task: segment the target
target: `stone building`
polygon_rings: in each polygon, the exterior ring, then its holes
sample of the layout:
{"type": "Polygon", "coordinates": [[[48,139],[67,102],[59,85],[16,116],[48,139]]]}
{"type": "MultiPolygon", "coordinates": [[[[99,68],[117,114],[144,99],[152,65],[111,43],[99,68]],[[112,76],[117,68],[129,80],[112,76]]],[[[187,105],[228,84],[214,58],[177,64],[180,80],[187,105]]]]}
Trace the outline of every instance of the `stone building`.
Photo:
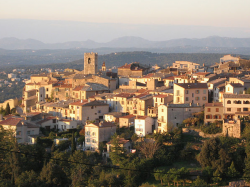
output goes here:
{"type": "Polygon", "coordinates": [[[163,105],[160,105],[158,108],[158,118],[157,123],[158,121],[158,127],[156,127],[156,128],[159,133],[166,132],[170,132],[175,128],[177,128],[181,123],[182,125],[183,120],[188,119],[186,118],[192,117],[193,113],[201,112],[203,109],[203,107],[198,105],[193,104],[167,104],[163,105]]]}
{"type": "Polygon", "coordinates": [[[216,120],[221,121],[223,120],[223,103],[219,102],[214,102],[216,103],[207,103],[205,104],[204,115],[204,124],[212,123],[216,120]]]}
{"type": "Polygon", "coordinates": [[[84,74],[96,74],[98,69],[98,54],[96,53],[90,52],[92,53],[84,53],[84,74]]]}
{"type": "Polygon", "coordinates": [[[142,66],[142,65],[137,62],[132,62],[134,63],[127,64],[127,63],[124,65],[118,68],[118,76],[124,77],[133,76],[131,77],[135,76],[140,77],[148,73],[149,67],[142,66]]]}
{"type": "Polygon", "coordinates": [[[224,94],[223,97],[223,104],[224,108],[223,115],[224,113],[223,130],[223,134],[229,136],[231,136],[239,138],[241,135],[241,129],[240,118],[247,116],[247,118],[250,114],[250,94],[224,94]]]}

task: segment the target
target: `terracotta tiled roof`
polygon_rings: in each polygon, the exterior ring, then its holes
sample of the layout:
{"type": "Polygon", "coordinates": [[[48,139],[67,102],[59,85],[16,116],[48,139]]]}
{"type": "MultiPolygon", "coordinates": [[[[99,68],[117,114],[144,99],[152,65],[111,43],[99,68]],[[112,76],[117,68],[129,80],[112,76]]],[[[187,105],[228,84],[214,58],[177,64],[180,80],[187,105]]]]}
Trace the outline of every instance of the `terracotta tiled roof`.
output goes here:
{"type": "Polygon", "coordinates": [[[73,91],[79,91],[85,86],[78,86],[74,88],[73,91]]]}
{"type": "Polygon", "coordinates": [[[72,88],[72,84],[58,84],[53,87],[57,88],[72,88]]]}
{"type": "Polygon", "coordinates": [[[133,118],[137,116],[131,114],[129,115],[128,115],[120,117],[121,118],[133,118]]]}
{"type": "Polygon", "coordinates": [[[135,94],[127,93],[121,93],[116,95],[113,97],[118,97],[129,98],[133,96],[135,94]]]}
{"type": "Polygon", "coordinates": [[[219,107],[223,107],[223,103],[221,102],[217,102],[213,103],[207,103],[206,102],[205,107],[214,107],[212,106],[219,107]]]}
{"type": "Polygon", "coordinates": [[[196,89],[199,88],[197,89],[202,88],[208,88],[207,83],[177,83],[175,84],[183,88],[188,89],[196,89]]]}
{"type": "Polygon", "coordinates": [[[160,98],[164,98],[169,96],[170,95],[161,94],[160,95],[156,95],[153,97],[160,98]]]}
{"type": "Polygon", "coordinates": [[[145,119],[149,116],[137,116],[136,119],[145,119]]]}
{"type": "Polygon", "coordinates": [[[0,125],[4,125],[17,126],[21,126],[22,125],[21,120],[22,122],[23,118],[9,118],[0,122],[0,125]]]}
{"type": "Polygon", "coordinates": [[[243,85],[239,83],[228,83],[233,87],[243,87],[243,85]]]}
{"type": "Polygon", "coordinates": [[[114,124],[116,123],[108,122],[102,122],[98,123],[89,123],[92,124],[100,128],[113,127],[117,126],[114,124]]]}
{"type": "Polygon", "coordinates": [[[86,104],[87,102],[88,104],[88,100],[80,100],[76,101],[68,104],[72,105],[76,105],[81,106],[86,104]]]}

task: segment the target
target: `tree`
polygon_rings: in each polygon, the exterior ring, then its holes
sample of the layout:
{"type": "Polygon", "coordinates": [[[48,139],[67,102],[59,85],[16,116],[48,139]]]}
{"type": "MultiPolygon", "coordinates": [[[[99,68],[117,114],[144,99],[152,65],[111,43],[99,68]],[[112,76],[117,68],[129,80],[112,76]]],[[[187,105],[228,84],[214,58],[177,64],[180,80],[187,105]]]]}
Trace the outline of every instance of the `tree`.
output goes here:
{"type": "Polygon", "coordinates": [[[192,186],[197,186],[198,187],[203,186],[201,187],[207,186],[207,184],[204,180],[199,177],[201,176],[198,176],[196,180],[193,182],[192,186]]]}
{"type": "Polygon", "coordinates": [[[5,109],[5,115],[7,115],[11,114],[11,112],[9,102],[8,102],[5,109]]]}
{"type": "Polygon", "coordinates": [[[158,170],[155,170],[154,176],[156,180],[160,180],[161,181],[161,185],[163,185],[162,180],[163,182],[164,177],[165,173],[164,175],[164,170],[156,169],[158,170]]]}
{"type": "Polygon", "coordinates": [[[119,143],[119,136],[115,133],[112,137],[111,142],[110,140],[111,144],[111,147],[110,158],[113,164],[121,164],[126,158],[125,150],[119,143]]]}
{"type": "Polygon", "coordinates": [[[17,178],[16,183],[17,186],[24,187],[28,186],[30,187],[34,187],[38,186],[36,180],[37,182],[37,174],[32,170],[30,171],[26,171],[21,173],[19,177],[17,178]]]}
{"type": "Polygon", "coordinates": [[[76,150],[76,143],[73,131],[72,133],[71,145],[71,149],[72,155],[76,150]]]}
{"type": "Polygon", "coordinates": [[[66,174],[65,174],[60,166],[54,163],[50,162],[43,167],[41,172],[39,178],[42,182],[46,183],[47,186],[69,186],[67,179],[67,178],[66,174]]]}
{"type": "Polygon", "coordinates": [[[236,169],[234,165],[234,162],[232,162],[230,166],[229,168],[228,166],[227,176],[232,178],[236,178],[239,174],[239,173],[236,169]]]}
{"type": "Polygon", "coordinates": [[[207,166],[211,166],[213,168],[217,167],[216,162],[217,159],[219,159],[219,152],[222,147],[221,143],[219,138],[212,138],[214,139],[207,140],[202,147],[201,151],[199,155],[198,160],[203,168],[207,166]]]}
{"type": "Polygon", "coordinates": [[[150,141],[152,140],[146,142],[144,141],[139,145],[139,149],[142,155],[146,158],[153,158],[155,154],[161,147],[159,143],[154,141],[150,141]]]}
{"type": "Polygon", "coordinates": [[[186,185],[186,181],[188,178],[189,170],[187,168],[183,167],[182,168],[178,170],[178,172],[180,180],[181,181],[183,182],[184,186],[186,185]]]}

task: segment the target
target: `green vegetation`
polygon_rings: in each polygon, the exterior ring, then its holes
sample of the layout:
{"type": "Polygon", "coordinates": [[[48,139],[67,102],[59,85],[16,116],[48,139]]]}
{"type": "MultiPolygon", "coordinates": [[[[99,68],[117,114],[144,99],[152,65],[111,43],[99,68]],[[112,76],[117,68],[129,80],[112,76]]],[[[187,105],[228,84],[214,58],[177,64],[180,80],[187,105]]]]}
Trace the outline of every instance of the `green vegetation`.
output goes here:
{"type": "Polygon", "coordinates": [[[214,134],[221,133],[222,131],[222,121],[214,121],[216,122],[206,125],[202,126],[201,129],[204,133],[210,134],[214,134]]]}

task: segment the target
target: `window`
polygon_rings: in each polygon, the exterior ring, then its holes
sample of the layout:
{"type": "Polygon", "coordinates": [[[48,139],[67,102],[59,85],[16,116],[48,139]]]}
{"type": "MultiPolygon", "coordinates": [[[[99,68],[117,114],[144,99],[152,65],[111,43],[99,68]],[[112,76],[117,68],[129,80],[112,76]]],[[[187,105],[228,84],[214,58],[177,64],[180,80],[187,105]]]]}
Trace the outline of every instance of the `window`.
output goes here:
{"type": "Polygon", "coordinates": [[[90,139],[87,139],[87,142],[90,142],[90,139]]]}
{"type": "Polygon", "coordinates": [[[243,108],[243,111],[248,111],[248,108],[243,108]]]}
{"type": "Polygon", "coordinates": [[[101,110],[98,110],[98,113],[101,113],[101,110]]]}
{"type": "Polygon", "coordinates": [[[196,90],[195,93],[198,94],[199,94],[199,90],[196,90]]]}
{"type": "Polygon", "coordinates": [[[207,108],[207,112],[211,112],[211,108],[207,108]]]}
{"type": "Polygon", "coordinates": [[[241,108],[237,108],[237,112],[241,112],[241,108]]]}
{"type": "Polygon", "coordinates": [[[27,134],[30,135],[30,131],[27,131],[27,134]]]}
{"type": "Polygon", "coordinates": [[[21,135],[21,131],[17,131],[17,135],[21,135]]]}
{"type": "Polygon", "coordinates": [[[228,99],[227,104],[231,104],[231,100],[229,100],[228,99]]]}
{"type": "Polygon", "coordinates": [[[96,143],[96,140],[94,139],[92,139],[92,143],[96,143]]]}
{"type": "Polygon", "coordinates": [[[210,116],[211,115],[206,115],[206,119],[211,119],[210,116]]]}
{"type": "Polygon", "coordinates": [[[68,93],[66,93],[66,97],[68,97],[68,93]]]}
{"type": "Polygon", "coordinates": [[[189,101],[189,97],[186,97],[186,101],[189,101]]]}
{"type": "Polygon", "coordinates": [[[216,108],[216,112],[219,112],[219,108],[216,108]]]}
{"type": "Polygon", "coordinates": [[[161,120],[163,123],[164,119],[164,116],[161,116],[161,120]]]}
{"type": "Polygon", "coordinates": [[[228,110],[230,113],[231,109],[232,108],[227,108],[227,112],[228,110]]]}
{"type": "Polygon", "coordinates": [[[90,135],[90,131],[87,131],[87,135],[90,135]]]}
{"type": "Polygon", "coordinates": [[[201,98],[204,100],[207,100],[207,98],[205,97],[201,98]]]}
{"type": "Polygon", "coordinates": [[[122,105],[124,105],[124,101],[122,101],[122,105]]]}
{"type": "Polygon", "coordinates": [[[180,95],[180,91],[178,90],[177,89],[176,95],[179,96],[180,95]]]}
{"type": "Polygon", "coordinates": [[[192,93],[192,97],[194,97],[194,93],[192,93]]]}
{"type": "Polygon", "coordinates": [[[203,94],[206,94],[206,90],[203,90],[203,94]]]}
{"type": "Polygon", "coordinates": [[[97,134],[94,132],[93,131],[92,136],[95,136],[97,134]]]}
{"type": "Polygon", "coordinates": [[[196,101],[200,100],[199,99],[199,97],[196,97],[196,101]]]}
{"type": "Polygon", "coordinates": [[[95,107],[91,106],[91,110],[92,109],[95,107]]]}
{"type": "Polygon", "coordinates": [[[188,94],[189,92],[189,90],[185,90],[185,93],[188,94]]]}
{"type": "Polygon", "coordinates": [[[164,112],[164,109],[162,109],[162,112],[164,112]]]}

